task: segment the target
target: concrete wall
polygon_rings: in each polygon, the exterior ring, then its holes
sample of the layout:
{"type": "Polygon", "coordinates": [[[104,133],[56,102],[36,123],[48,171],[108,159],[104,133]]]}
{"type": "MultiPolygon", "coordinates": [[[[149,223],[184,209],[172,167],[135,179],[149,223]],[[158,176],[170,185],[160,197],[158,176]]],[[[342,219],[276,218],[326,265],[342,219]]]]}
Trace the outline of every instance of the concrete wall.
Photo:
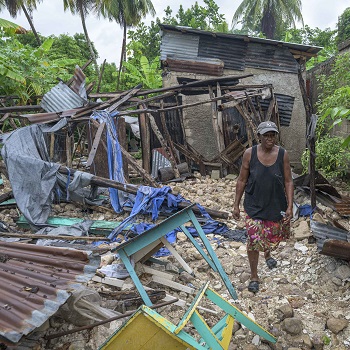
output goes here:
{"type": "MultiPolygon", "coordinates": [[[[272,84],[274,88],[274,92],[289,95],[295,97],[291,122],[289,127],[281,127],[281,136],[282,144],[287,150],[290,156],[292,166],[298,171],[301,167],[300,159],[301,155],[305,148],[306,115],[298,80],[297,74],[269,71],[251,68],[244,71],[225,70],[225,75],[231,75],[254,74],[254,76],[247,78],[241,80],[241,84],[247,85],[254,84],[272,84]]],[[[185,129],[187,140],[196,150],[209,159],[217,155],[218,153],[216,141],[211,120],[211,107],[209,103],[205,105],[188,108],[183,110],[185,129]]],[[[199,74],[169,72],[163,79],[163,86],[166,87],[178,84],[176,79],[177,75],[194,79],[204,79],[212,77],[199,74]]],[[[198,101],[200,99],[208,99],[208,95],[202,95],[198,96],[186,96],[182,99],[184,104],[198,101]]]]}

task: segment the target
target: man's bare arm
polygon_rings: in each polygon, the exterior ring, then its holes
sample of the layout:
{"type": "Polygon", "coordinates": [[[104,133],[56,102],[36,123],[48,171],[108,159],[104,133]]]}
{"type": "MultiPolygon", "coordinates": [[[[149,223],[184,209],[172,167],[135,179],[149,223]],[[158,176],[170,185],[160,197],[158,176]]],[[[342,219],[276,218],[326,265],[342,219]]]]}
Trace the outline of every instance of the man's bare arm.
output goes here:
{"type": "Polygon", "coordinates": [[[251,156],[251,147],[244,152],[242,160],[242,164],[239,176],[236,185],[236,190],[234,206],[233,211],[233,217],[238,220],[240,216],[239,205],[244,192],[249,175],[249,167],[251,156]]]}
{"type": "Polygon", "coordinates": [[[291,171],[289,156],[286,150],[284,156],[284,161],[283,165],[284,169],[284,179],[285,191],[287,199],[287,204],[288,206],[286,212],[285,220],[289,221],[292,219],[293,215],[293,206],[294,186],[291,171]]]}

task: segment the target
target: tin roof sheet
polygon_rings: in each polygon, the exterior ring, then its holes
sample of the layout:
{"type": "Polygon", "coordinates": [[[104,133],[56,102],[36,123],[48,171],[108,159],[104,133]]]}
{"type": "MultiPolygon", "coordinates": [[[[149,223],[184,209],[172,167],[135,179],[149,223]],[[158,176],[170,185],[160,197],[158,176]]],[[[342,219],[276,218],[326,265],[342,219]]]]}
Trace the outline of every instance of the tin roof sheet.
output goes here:
{"type": "Polygon", "coordinates": [[[254,37],[248,35],[224,33],[205,31],[188,27],[176,26],[161,24],[160,26],[163,31],[164,32],[168,31],[185,33],[193,35],[195,34],[209,36],[213,38],[221,38],[236,39],[247,42],[252,43],[259,43],[285,47],[300,52],[300,54],[305,53],[308,59],[312,55],[316,55],[323,47],[312,46],[274,40],[254,37]]]}
{"type": "Polygon", "coordinates": [[[93,276],[97,267],[97,262],[90,261],[85,252],[72,249],[42,246],[32,244],[0,242],[0,283],[1,287],[0,300],[0,336],[14,343],[18,342],[21,338],[43,324],[49,317],[53,315],[68,298],[71,290],[78,289],[93,276]]]}
{"type": "Polygon", "coordinates": [[[322,250],[323,245],[325,241],[325,240],[329,239],[334,240],[338,240],[343,241],[350,242],[350,234],[348,231],[322,223],[318,222],[314,220],[311,220],[310,223],[311,230],[314,236],[317,240],[317,245],[319,250],[322,250]]]}
{"type": "Polygon", "coordinates": [[[88,101],[81,97],[72,90],[65,84],[63,82],[59,82],[59,83],[43,96],[43,98],[41,102],[41,106],[45,111],[50,112],[60,112],[71,109],[81,107],[88,101]]]}

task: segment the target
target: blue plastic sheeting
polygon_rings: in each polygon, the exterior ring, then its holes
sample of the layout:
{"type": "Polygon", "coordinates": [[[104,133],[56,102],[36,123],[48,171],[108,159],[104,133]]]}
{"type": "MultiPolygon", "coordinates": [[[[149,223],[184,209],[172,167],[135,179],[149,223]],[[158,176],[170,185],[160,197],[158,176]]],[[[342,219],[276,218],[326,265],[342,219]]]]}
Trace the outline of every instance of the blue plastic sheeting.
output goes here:
{"type": "MultiPolygon", "coordinates": [[[[135,219],[138,214],[144,214],[150,212],[152,213],[152,220],[156,220],[158,217],[159,210],[166,198],[168,193],[171,191],[171,187],[167,186],[160,188],[155,188],[147,186],[140,186],[138,189],[133,207],[130,216],[122,221],[120,225],[116,229],[112,231],[108,238],[113,241],[123,229],[127,225],[132,223],[135,219]]],[[[171,204],[175,204],[174,200],[171,204]]]]}
{"type": "MultiPolygon", "coordinates": [[[[127,225],[132,224],[138,214],[143,214],[152,213],[152,220],[155,221],[158,217],[160,210],[168,212],[173,211],[178,207],[178,203],[185,201],[181,195],[176,196],[170,193],[171,189],[168,185],[161,188],[156,188],[145,186],[140,186],[136,195],[133,207],[129,217],[123,220],[119,226],[111,232],[108,238],[112,241],[117,241],[117,237],[127,225]]],[[[200,210],[202,215],[206,220],[202,228],[205,234],[211,233],[222,234],[229,231],[228,227],[224,224],[214,220],[210,216],[201,205],[197,204],[197,206],[200,210]]],[[[144,223],[141,224],[133,225],[131,231],[137,234],[141,234],[155,225],[144,223]]],[[[174,243],[176,240],[176,233],[180,231],[179,229],[168,233],[166,237],[170,243],[174,243]]],[[[165,248],[163,248],[155,255],[160,256],[170,255],[169,251],[165,248]]],[[[197,230],[193,227],[186,227],[194,237],[198,236],[197,230]]]]}
{"type": "Polygon", "coordinates": [[[312,209],[311,205],[305,204],[306,205],[302,205],[298,207],[299,215],[300,216],[308,216],[312,217],[313,210],[312,209]]]}
{"type": "MultiPolygon", "coordinates": [[[[125,183],[125,179],[123,171],[123,167],[122,154],[119,143],[115,123],[113,117],[119,113],[115,112],[111,114],[105,110],[96,110],[91,116],[91,118],[99,121],[100,123],[105,122],[107,130],[107,151],[108,161],[109,175],[111,180],[114,180],[124,184],[125,183]]],[[[120,202],[118,190],[113,188],[109,188],[110,197],[112,206],[114,210],[119,214],[122,210],[122,205],[120,202]]]]}

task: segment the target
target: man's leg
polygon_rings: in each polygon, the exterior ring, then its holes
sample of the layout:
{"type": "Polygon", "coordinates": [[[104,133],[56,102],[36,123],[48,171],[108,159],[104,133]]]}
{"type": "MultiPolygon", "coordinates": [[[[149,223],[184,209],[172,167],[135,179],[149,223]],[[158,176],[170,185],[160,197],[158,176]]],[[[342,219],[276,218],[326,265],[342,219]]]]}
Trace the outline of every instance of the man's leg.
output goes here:
{"type": "Polygon", "coordinates": [[[251,281],[258,281],[259,279],[257,271],[258,262],[259,258],[259,251],[257,250],[247,250],[248,258],[250,266],[251,272],[251,281]]]}

